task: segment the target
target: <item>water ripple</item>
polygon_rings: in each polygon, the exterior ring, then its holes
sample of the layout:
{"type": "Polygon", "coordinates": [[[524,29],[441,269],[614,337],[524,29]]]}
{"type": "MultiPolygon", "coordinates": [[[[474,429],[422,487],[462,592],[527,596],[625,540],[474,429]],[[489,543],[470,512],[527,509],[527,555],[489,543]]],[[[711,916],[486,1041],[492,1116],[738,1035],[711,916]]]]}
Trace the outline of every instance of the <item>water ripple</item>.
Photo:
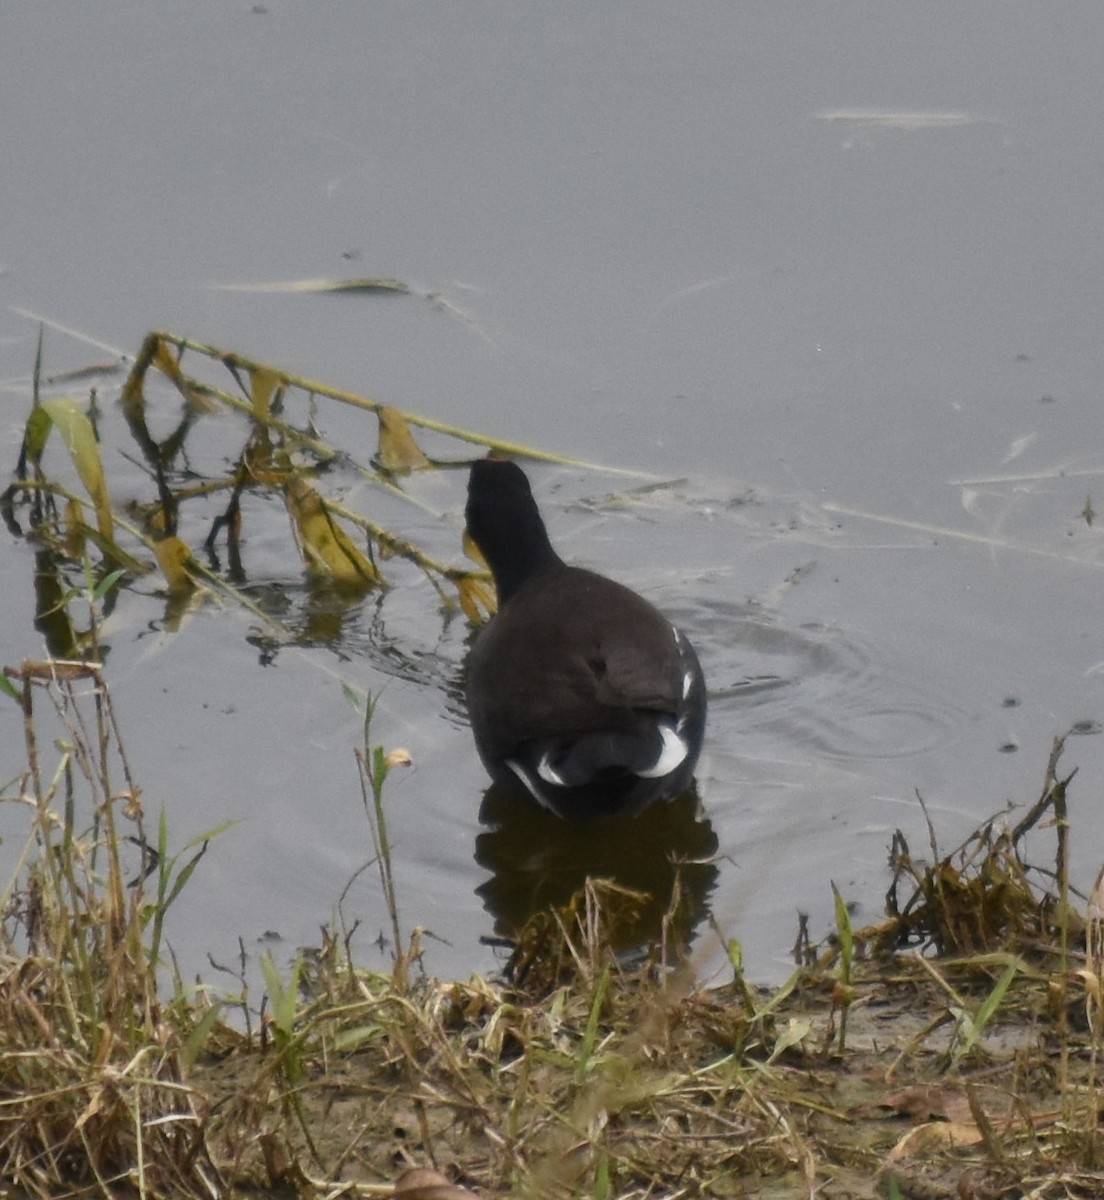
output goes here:
{"type": "Polygon", "coordinates": [[[704,601],[678,615],[697,643],[710,681],[711,737],[717,741],[758,735],[756,740],[787,744],[837,761],[905,758],[933,750],[955,738],[964,716],[937,686],[915,678],[905,679],[888,648],[869,644],[838,628],[813,624],[788,627],[782,619],[754,608],[723,601],[704,601]]]}

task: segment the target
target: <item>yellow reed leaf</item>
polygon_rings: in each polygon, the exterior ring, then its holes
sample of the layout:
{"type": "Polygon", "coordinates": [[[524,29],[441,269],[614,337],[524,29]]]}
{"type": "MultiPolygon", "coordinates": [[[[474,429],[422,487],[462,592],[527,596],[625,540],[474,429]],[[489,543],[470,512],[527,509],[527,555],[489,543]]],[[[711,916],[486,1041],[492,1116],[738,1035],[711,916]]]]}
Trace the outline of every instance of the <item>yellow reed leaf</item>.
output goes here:
{"type": "Polygon", "coordinates": [[[64,513],[64,522],[65,534],[64,541],[66,554],[73,562],[81,562],[85,549],[85,530],[83,504],[75,498],[70,498],[66,503],[64,513]]]}
{"type": "Polygon", "coordinates": [[[211,414],[218,411],[218,406],[214,400],[195,391],[180,368],[178,358],[165,340],[159,338],[151,361],[154,366],[171,380],[183,397],[189,409],[197,413],[211,414]]]}
{"type": "Polygon", "coordinates": [[[478,544],[467,529],[466,527],[463,532],[462,543],[462,548],[464,555],[484,568],[488,568],[488,564],[478,544]]]}
{"type": "Polygon", "coordinates": [[[343,584],[370,587],[383,583],[382,577],[375,566],[336,522],[316,490],[301,478],[295,478],[286,486],[285,495],[288,510],[293,520],[301,552],[309,569],[343,584]]]}
{"type": "Polygon", "coordinates": [[[465,575],[457,581],[457,586],[461,608],[470,623],[477,626],[485,623],[497,610],[497,601],[494,588],[489,582],[474,575],[465,575]]]}
{"type": "Polygon", "coordinates": [[[151,363],[178,386],[182,386],[183,379],[177,358],[168,344],[162,339],[158,338],[156,344],[154,352],[151,359],[151,363]]]}
{"type": "Polygon", "coordinates": [[[192,562],[191,550],[184,541],[175,535],[154,542],[153,547],[160,567],[168,585],[170,592],[180,594],[192,591],[197,586],[194,578],[188,569],[192,562]]]}
{"type": "Polygon", "coordinates": [[[402,473],[417,469],[423,469],[430,466],[430,462],[418,445],[405,419],[398,410],[386,406],[380,408],[377,413],[379,424],[378,460],[383,469],[391,472],[402,473]]]}
{"type": "Polygon", "coordinates": [[[81,480],[92,501],[95,510],[100,534],[108,541],[112,540],[114,520],[96,435],[92,424],[79,402],[70,397],[60,397],[43,401],[41,406],[60,433],[81,480]]]}
{"type": "Polygon", "coordinates": [[[272,368],[258,365],[251,370],[251,400],[254,419],[261,424],[267,424],[271,415],[271,403],[276,391],[284,382],[283,376],[272,368]]]}

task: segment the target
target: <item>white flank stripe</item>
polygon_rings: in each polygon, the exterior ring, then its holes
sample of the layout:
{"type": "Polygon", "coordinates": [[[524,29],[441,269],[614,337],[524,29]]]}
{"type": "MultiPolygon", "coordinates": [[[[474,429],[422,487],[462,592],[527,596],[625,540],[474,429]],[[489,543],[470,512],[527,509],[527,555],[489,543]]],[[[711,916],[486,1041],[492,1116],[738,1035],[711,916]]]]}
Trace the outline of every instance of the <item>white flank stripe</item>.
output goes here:
{"type": "Polygon", "coordinates": [[[688,752],[688,746],[678,735],[674,730],[667,726],[663,726],[661,731],[663,740],[663,747],[659,756],[652,767],[638,773],[642,778],[660,778],[670,773],[685,759],[688,752]]]}
{"type": "MultiPolygon", "coordinates": [[[[546,782],[555,786],[565,786],[564,780],[553,768],[550,763],[549,753],[545,753],[538,764],[537,771],[538,775],[546,782]]],[[[513,762],[509,765],[513,766],[513,762]]]]}

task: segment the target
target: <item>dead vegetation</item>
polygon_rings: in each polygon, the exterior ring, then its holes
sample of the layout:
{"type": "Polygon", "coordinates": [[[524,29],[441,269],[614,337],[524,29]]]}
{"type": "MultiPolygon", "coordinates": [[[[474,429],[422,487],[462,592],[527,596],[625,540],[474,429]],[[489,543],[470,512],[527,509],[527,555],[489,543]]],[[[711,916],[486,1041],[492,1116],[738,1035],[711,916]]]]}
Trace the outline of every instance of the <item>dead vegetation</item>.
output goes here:
{"type": "MultiPolygon", "coordinates": [[[[493,592],[482,570],[440,562],[411,540],[341,503],[339,487],[326,492],[326,477],[339,471],[345,484],[358,479],[402,502],[413,503],[398,482],[412,472],[460,461],[432,463],[413,436],[419,424],[454,443],[546,456],[409,414],[364,397],[300,378],[236,354],[159,331],[147,336],[121,388],[120,407],[134,449],[128,453],[149,479],[149,496],[118,504],[98,446],[99,407],[95,390],[87,404],[67,395],[44,397],[40,394],[42,345],[40,337],[31,405],[14,482],[0,498],[0,512],[14,536],[33,539],[39,549],[40,571],[62,577],[53,590],[64,591],[64,569],[80,566],[91,548],[104,566],[135,580],[157,569],[179,611],[212,595],[238,605],[265,623],[275,637],[285,633],[278,618],[243,592],[242,537],[249,524],[249,498],[275,494],[286,506],[293,543],[310,579],[356,595],[388,586],[383,561],[400,556],[423,572],[447,606],[459,606],[475,624],[493,607],[493,592]],[[326,400],[333,410],[351,406],[375,414],[379,430],[374,454],[363,458],[325,438],[318,405],[326,400]],[[210,466],[196,462],[199,427],[219,412],[242,417],[240,448],[228,454],[224,441],[210,466]],[[45,455],[55,429],[67,451],[77,480],[63,484],[60,472],[45,470],[45,455]]],[[[81,641],[54,621],[47,624],[58,656],[77,656],[81,641]]]]}

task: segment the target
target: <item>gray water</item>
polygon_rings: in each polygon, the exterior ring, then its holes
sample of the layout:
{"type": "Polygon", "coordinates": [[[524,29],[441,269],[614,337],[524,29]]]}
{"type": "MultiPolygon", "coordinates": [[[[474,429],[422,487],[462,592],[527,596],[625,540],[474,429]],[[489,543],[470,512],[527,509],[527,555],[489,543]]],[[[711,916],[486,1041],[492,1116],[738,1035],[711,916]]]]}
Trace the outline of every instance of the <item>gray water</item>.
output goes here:
{"type": "MultiPolygon", "coordinates": [[[[711,909],[762,979],[782,974],[801,909],[817,935],[830,928],[832,879],[868,920],[879,913],[893,828],[926,846],[920,791],[948,849],[984,815],[1037,796],[1053,736],[1104,721],[1100,529],[1081,514],[1104,506],[1100,395],[1104,258],[1104,11],[1087,4],[409,5],[108,3],[10,8],[0,38],[0,369],[7,462],[15,467],[41,321],[49,374],[135,354],[146,331],[164,327],[448,422],[676,482],[644,493],[623,476],[533,467],[534,486],[562,552],[635,586],[678,619],[698,645],[713,699],[698,789],[718,852],[711,909]],[[356,276],[398,277],[415,290],[405,297],[302,294],[259,285],[356,276]]],[[[492,968],[496,867],[478,816],[485,786],[456,691],[468,635],[418,574],[394,567],[393,590],[344,613],[328,646],[309,636],[267,657],[242,613],[212,605],[171,626],[156,581],[122,594],[107,625],[108,675],[148,812],[166,808],[174,845],[230,819],[172,914],[169,934],[188,972],[261,945],[309,945],[371,850],[352,754],[361,730],[339,683],[381,696],[373,736],[414,757],[387,785],[402,920],[429,929],[427,967],[444,977],[492,968]]],[[[259,504],[246,531],[246,572],[284,596],[291,625],[318,622],[279,504],[259,504]]],[[[1102,738],[1069,740],[1077,882],[1087,887],[1104,857],[1102,738]]],[[[4,534],[4,662],[36,656],[32,547],[4,534]]],[[[458,562],[463,473],[417,477],[409,488],[444,520],[409,518],[438,553],[458,562]]],[[[144,494],[113,401],[121,377],[99,379],[109,476],[144,494]]],[[[342,907],[371,937],[387,923],[373,872],[351,885],[342,907]]],[[[4,778],[22,766],[19,716],[0,708],[4,778]]],[[[367,458],[376,423],[344,412],[332,426],[367,458]]],[[[15,857],[26,815],[0,804],[0,857],[15,857]]],[[[209,453],[236,442],[232,417],[214,417],[201,437],[209,453]]],[[[550,833],[496,847],[512,862],[550,833]]],[[[700,932],[702,971],[718,958],[712,933],[700,932]]]]}

